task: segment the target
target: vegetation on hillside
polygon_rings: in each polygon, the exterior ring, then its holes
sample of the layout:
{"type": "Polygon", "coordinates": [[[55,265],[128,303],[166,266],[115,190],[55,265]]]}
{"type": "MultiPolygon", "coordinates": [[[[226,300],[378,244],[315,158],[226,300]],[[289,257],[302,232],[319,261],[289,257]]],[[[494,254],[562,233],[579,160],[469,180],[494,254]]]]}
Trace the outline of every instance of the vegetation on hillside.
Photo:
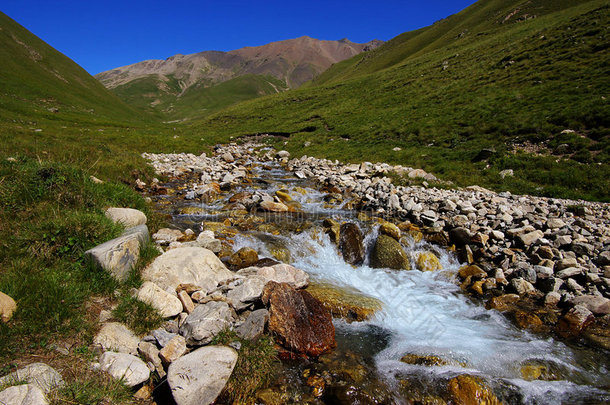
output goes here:
{"type": "Polygon", "coordinates": [[[221,136],[267,133],[283,133],[289,137],[277,142],[292,152],[351,161],[384,161],[423,168],[460,185],[478,184],[500,190],[558,197],[610,200],[610,141],[608,125],[609,110],[606,98],[610,89],[608,39],[610,8],[606,1],[594,0],[575,3],[565,0],[548,2],[483,0],[469,8],[428,28],[401,36],[369,54],[358,56],[333,68],[310,87],[238,104],[203,120],[189,129],[194,133],[221,136]],[[477,156],[482,149],[496,150],[491,158],[478,162],[477,156]],[[499,171],[513,168],[515,176],[499,177],[499,171]]]}

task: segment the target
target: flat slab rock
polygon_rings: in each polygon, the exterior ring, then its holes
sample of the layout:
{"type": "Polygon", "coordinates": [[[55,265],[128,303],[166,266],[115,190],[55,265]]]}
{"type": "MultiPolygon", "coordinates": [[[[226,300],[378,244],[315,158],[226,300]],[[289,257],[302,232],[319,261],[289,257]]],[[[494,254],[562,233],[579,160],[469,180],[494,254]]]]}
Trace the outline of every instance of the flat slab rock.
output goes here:
{"type": "Polygon", "coordinates": [[[49,403],[46,398],[44,392],[34,384],[23,384],[10,387],[0,392],[0,404],[15,405],[48,405],[49,403]]]}
{"type": "Polygon", "coordinates": [[[110,322],[103,325],[101,329],[94,338],[93,343],[98,344],[106,351],[112,350],[122,353],[135,354],[137,353],[138,345],[140,340],[135,335],[135,334],[124,325],[117,322],[110,322]]]}
{"type": "Polygon", "coordinates": [[[138,261],[140,254],[140,237],[136,232],[129,234],[125,234],[117,238],[110,240],[91,249],[85,252],[85,256],[92,260],[94,264],[110,273],[116,280],[123,281],[127,278],[129,273],[138,261]]]}
{"type": "Polygon", "coordinates": [[[129,354],[112,352],[109,351],[102,354],[99,361],[99,365],[101,370],[106,372],[116,379],[123,381],[126,386],[133,387],[147,381],[150,375],[150,371],[147,365],[139,358],[129,354]]]}
{"type": "Polygon", "coordinates": [[[150,281],[156,284],[162,289],[166,290],[168,289],[175,290],[178,285],[183,284],[193,284],[200,287],[203,291],[208,292],[213,290],[222,282],[235,278],[234,274],[226,268],[226,267],[214,253],[210,250],[198,247],[183,247],[170,250],[155,259],[143,272],[142,276],[145,281],[150,281]]]}
{"type": "Polygon", "coordinates": [[[44,363],[33,363],[1,378],[0,379],[0,385],[9,385],[13,383],[26,381],[30,384],[35,386],[45,393],[47,393],[54,388],[64,385],[65,383],[61,375],[53,368],[44,363]]]}
{"type": "Polygon", "coordinates": [[[207,346],[198,349],[176,360],[169,366],[167,379],[174,399],[177,405],[207,405],[215,401],[227,382],[234,368],[238,358],[237,352],[232,348],[221,346],[207,346]]]}

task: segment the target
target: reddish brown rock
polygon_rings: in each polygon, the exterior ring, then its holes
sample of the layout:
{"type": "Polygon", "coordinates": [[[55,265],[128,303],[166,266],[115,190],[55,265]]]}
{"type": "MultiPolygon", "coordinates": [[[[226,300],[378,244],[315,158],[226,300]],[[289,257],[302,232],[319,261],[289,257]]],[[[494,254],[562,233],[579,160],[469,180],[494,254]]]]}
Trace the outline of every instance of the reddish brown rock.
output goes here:
{"type": "Polygon", "coordinates": [[[580,334],[586,327],[594,321],[594,314],[582,305],[576,305],[567,312],[559,322],[559,333],[564,336],[572,336],[580,334]]]}
{"type": "Polygon", "coordinates": [[[335,332],[330,312],[316,299],[306,291],[295,289],[286,283],[278,283],[271,281],[266,285],[262,295],[262,302],[269,307],[270,316],[268,328],[278,339],[283,346],[293,351],[306,354],[310,356],[316,356],[329,351],[336,346],[335,337],[335,332]]]}

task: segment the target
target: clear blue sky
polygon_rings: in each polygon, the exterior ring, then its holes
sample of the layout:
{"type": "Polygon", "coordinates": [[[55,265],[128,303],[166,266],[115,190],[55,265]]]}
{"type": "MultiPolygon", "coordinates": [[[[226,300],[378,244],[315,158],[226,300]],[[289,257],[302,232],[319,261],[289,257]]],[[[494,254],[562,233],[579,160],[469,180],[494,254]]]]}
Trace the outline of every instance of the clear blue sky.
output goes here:
{"type": "Polygon", "coordinates": [[[230,0],[170,1],[112,0],[102,1],[80,0],[0,0],[0,10],[21,24],[55,48],[74,60],[92,74],[148,59],[164,59],[177,53],[186,54],[207,50],[225,51],[308,35],[315,38],[328,40],[346,38],[356,42],[366,42],[372,39],[388,40],[401,33],[422,27],[455,13],[472,4],[476,0],[409,0],[295,1],[230,0]]]}

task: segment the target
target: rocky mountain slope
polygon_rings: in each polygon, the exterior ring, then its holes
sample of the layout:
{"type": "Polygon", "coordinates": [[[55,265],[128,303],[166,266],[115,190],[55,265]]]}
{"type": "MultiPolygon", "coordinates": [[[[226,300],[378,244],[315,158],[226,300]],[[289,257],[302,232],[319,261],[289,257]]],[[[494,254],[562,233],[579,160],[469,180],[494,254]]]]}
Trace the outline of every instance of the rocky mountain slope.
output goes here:
{"type": "Polygon", "coordinates": [[[298,87],[328,69],[331,65],[377,47],[382,43],[376,40],[363,44],[354,43],[346,39],[335,41],[319,40],[305,36],[299,38],[276,42],[256,47],[247,47],[227,52],[215,51],[206,51],[189,55],[176,55],[164,60],[149,60],[100,73],[95,77],[127,102],[140,107],[145,107],[171,114],[182,115],[215,108],[203,94],[210,94],[209,89],[241,77],[241,81],[234,81],[232,86],[225,86],[222,93],[231,95],[223,105],[242,100],[244,92],[250,98],[298,87]],[[201,108],[192,111],[186,106],[194,103],[201,108]]]}

